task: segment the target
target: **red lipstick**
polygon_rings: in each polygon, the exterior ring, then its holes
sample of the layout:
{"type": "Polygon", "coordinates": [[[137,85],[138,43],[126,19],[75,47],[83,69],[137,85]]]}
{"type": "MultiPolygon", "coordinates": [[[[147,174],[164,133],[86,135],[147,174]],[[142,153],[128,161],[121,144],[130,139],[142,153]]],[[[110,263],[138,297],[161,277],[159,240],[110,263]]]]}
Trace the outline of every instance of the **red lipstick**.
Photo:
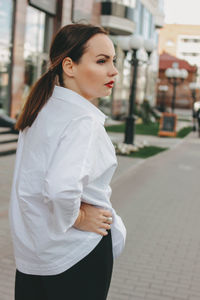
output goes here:
{"type": "Polygon", "coordinates": [[[111,81],[105,84],[105,85],[110,88],[113,88],[114,82],[115,81],[111,81]]]}

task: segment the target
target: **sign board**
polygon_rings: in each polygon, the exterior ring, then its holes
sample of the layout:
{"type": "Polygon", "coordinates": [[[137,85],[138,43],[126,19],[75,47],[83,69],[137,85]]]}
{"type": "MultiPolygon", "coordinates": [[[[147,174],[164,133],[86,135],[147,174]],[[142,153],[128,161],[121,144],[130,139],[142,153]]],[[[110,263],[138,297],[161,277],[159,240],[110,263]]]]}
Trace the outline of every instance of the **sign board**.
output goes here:
{"type": "Polygon", "coordinates": [[[177,119],[177,115],[172,113],[163,113],[161,117],[160,122],[159,136],[168,136],[175,137],[176,135],[176,129],[177,119]]]}
{"type": "Polygon", "coordinates": [[[29,4],[34,7],[42,11],[51,15],[56,15],[56,5],[57,1],[55,0],[29,0],[29,4]]]}

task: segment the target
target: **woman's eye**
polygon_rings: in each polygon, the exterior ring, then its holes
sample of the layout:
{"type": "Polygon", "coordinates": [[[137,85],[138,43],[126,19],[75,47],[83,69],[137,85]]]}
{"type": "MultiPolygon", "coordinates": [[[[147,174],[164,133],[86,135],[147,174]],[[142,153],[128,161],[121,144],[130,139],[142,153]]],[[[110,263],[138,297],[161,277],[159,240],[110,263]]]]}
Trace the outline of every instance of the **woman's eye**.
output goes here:
{"type": "Polygon", "coordinates": [[[114,65],[116,65],[117,61],[117,59],[114,59],[113,62],[114,65]]]}
{"type": "Polygon", "coordinates": [[[103,64],[107,61],[103,59],[99,60],[96,62],[99,64],[103,64]]]}

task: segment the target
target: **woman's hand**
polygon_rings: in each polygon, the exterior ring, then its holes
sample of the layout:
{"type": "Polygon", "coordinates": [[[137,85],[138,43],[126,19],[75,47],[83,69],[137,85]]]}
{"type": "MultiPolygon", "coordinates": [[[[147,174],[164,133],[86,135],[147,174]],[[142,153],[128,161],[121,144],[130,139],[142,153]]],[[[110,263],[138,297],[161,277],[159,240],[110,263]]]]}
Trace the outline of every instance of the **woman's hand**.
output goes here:
{"type": "Polygon", "coordinates": [[[113,222],[111,220],[107,220],[108,217],[112,217],[112,213],[109,211],[104,209],[98,208],[93,205],[88,204],[82,202],[81,205],[79,215],[75,222],[73,226],[78,229],[81,230],[93,232],[100,234],[105,237],[108,233],[105,230],[107,230],[111,228],[110,224],[113,222]]]}

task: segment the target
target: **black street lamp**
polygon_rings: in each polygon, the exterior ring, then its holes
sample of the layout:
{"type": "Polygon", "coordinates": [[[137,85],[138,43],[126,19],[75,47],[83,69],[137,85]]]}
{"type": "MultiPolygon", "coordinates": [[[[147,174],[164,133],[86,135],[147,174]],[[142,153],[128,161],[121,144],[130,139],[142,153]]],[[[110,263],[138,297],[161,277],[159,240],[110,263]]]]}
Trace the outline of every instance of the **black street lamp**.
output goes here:
{"type": "Polygon", "coordinates": [[[158,89],[161,93],[162,95],[161,99],[160,108],[161,112],[165,112],[166,106],[165,108],[165,103],[166,93],[168,90],[168,86],[166,85],[159,85],[158,89]]]}
{"type": "Polygon", "coordinates": [[[182,83],[188,76],[188,74],[187,70],[183,69],[179,69],[176,65],[176,67],[166,69],[165,74],[165,75],[168,79],[169,83],[173,85],[173,94],[172,96],[171,109],[173,113],[175,108],[176,92],[176,87],[182,83]]]}
{"type": "Polygon", "coordinates": [[[195,118],[196,120],[196,115],[195,108],[194,108],[196,100],[197,100],[196,97],[196,92],[199,88],[200,90],[200,85],[196,82],[193,82],[189,83],[189,88],[190,88],[193,101],[192,106],[192,113],[193,127],[193,131],[196,131],[196,123],[195,118]]]}
{"type": "Polygon", "coordinates": [[[128,115],[126,119],[125,130],[125,136],[124,143],[127,144],[134,144],[134,129],[135,125],[134,108],[135,101],[136,97],[137,81],[137,75],[138,65],[139,61],[137,57],[137,50],[141,48],[143,45],[143,40],[142,36],[137,35],[133,35],[130,37],[118,37],[118,41],[121,47],[126,55],[128,51],[132,51],[132,55],[130,63],[131,63],[131,87],[129,99],[129,111],[128,115]]]}

